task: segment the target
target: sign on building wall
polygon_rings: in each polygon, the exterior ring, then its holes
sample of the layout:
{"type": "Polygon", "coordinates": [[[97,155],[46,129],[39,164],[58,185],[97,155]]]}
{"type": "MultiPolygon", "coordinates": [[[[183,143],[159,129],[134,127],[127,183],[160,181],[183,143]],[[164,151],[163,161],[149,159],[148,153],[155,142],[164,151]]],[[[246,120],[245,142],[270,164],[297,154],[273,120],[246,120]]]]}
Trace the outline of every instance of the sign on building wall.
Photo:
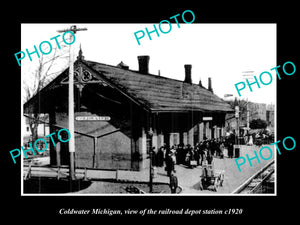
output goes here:
{"type": "Polygon", "coordinates": [[[76,115],[75,120],[80,121],[109,121],[111,118],[108,116],[77,116],[76,115]]]}
{"type": "Polygon", "coordinates": [[[203,117],[203,121],[212,121],[214,119],[211,117],[203,117]]]}

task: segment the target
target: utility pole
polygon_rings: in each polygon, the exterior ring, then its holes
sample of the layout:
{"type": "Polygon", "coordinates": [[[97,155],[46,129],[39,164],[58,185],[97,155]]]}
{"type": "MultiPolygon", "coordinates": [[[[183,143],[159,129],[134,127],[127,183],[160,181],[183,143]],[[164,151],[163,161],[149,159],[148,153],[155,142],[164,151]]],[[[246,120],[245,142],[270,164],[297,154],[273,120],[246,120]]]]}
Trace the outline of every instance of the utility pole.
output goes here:
{"type": "MultiPolygon", "coordinates": [[[[243,71],[244,74],[241,76],[243,76],[245,80],[253,80],[254,78],[253,79],[254,75],[254,71],[243,71]]],[[[250,117],[248,105],[249,103],[249,101],[247,97],[246,110],[247,116],[246,118],[247,130],[249,130],[249,121],[250,117]]]]}
{"type": "Polygon", "coordinates": [[[236,124],[236,144],[239,145],[239,106],[237,106],[239,105],[235,106],[235,110],[236,124]]]}
{"type": "Polygon", "coordinates": [[[247,111],[247,128],[248,132],[250,128],[250,116],[249,105],[248,107],[249,101],[247,97],[246,113],[247,111]]]}
{"type": "Polygon", "coordinates": [[[154,171],[153,167],[152,163],[153,165],[152,158],[153,157],[152,142],[153,132],[151,128],[150,129],[148,133],[149,141],[149,193],[152,193],[153,191],[153,175],[154,171]]]}
{"type": "MultiPolygon", "coordinates": [[[[70,53],[69,58],[69,79],[68,90],[69,88],[68,97],[68,110],[69,122],[68,120],[69,126],[69,131],[71,136],[69,141],[69,145],[70,161],[69,172],[70,180],[76,180],[75,171],[75,142],[74,121],[74,79],[73,50],[72,45],[71,43],[69,50],[70,53]]],[[[71,31],[75,34],[78,31],[83,31],[88,29],[86,28],[78,28],[74,25],[69,28],[71,29],[62,30],[58,30],[58,32],[62,32],[71,31]]],[[[73,36],[71,33],[70,36],[70,40],[71,40],[73,36]]]]}

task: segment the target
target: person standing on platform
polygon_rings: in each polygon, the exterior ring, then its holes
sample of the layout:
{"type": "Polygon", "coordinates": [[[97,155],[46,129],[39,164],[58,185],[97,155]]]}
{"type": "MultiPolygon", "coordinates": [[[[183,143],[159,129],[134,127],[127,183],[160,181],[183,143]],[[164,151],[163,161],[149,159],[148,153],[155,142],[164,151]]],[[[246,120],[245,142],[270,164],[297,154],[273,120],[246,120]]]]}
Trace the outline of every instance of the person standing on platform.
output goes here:
{"type": "Polygon", "coordinates": [[[208,165],[211,165],[213,160],[213,156],[212,151],[211,149],[208,149],[207,154],[207,161],[208,165]]]}
{"type": "Polygon", "coordinates": [[[165,170],[167,171],[167,175],[170,176],[172,171],[174,171],[174,164],[172,156],[172,153],[170,149],[167,149],[166,154],[166,165],[165,170]]]}
{"type": "Polygon", "coordinates": [[[199,145],[199,150],[200,162],[200,166],[204,165],[203,164],[204,154],[205,145],[205,142],[203,142],[201,141],[199,145]]]}
{"type": "Polygon", "coordinates": [[[196,161],[197,166],[199,166],[200,162],[200,156],[199,143],[197,143],[194,149],[194,157],[196,161]]]}
{"type": "Polygon", "coordinates": [[[177,151],[176,153],[177,147],[176,145],[175,145],[171,147],[170,152],[170,156],[172,160],[174,165],[176,164],[176,155],[177,151]]]}
{"type": "Polygon", "coordinates": [[[156,159],[157,165],[158,167],[162,167],[164,163],[164,154],[162,148],[164,147],[160,147],[158,150],[157,154],[156,155],[156,159]]]}
{"type": "Polygon", "coordinates": [[[152,147],[151,152],[152,159],[151,157],[152,166],[155,167],[157,166],[157,155],[156,157],[157,153],[155,151],[155,147],[152,147]]]}
{"type": "Polygon", "coordinates": [[[228,144],[228,156],[229,158],[233,158],[233,156],[234,146],[232,142],[230,141],[228,144]]]}
{"type": "Polygon", "coordinates": [[[183,145],[181,144],[179,144],[176,152],[176,164],[180,164],[184,163],[184,154],[183,145]]]}
{"type": "Polygon", "coordinates": [[[225,146],[224,145],[224,141],[220,141],[220,147],[219,145],[220,154],[220,158],[223,159],[224,157],[224,152],[225,146]]]}
{"type": "Polygon", "coordinates": [[[217,148],[216,150],[216,143],[215,139],[213,139],[209,142],[211,143],[210,146],[211,155],[214,156],[216,152],[217,148]]]}
{"type": "Polygon", "coordinates": [[[247,144],[247,145],[252,146],[253,144],[253,139],[252,135],[249,135],[249,140],[247,144]]]}
{"type": "Polygon", "coordinates": [[[228,138],[227,137],[226,143],[228,151],[228,158],[233,158],[234,145],[235,141],[235,136],[232,132],[228,138]]]}

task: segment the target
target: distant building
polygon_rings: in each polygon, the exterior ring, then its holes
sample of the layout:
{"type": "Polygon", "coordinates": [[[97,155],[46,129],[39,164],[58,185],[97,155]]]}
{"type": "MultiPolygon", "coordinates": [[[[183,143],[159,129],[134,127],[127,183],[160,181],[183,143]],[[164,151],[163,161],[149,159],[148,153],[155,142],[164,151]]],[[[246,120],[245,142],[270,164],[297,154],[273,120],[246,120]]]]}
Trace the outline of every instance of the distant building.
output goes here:
{"type": "MultiPolygon", "coordinates": [[[[249,123],[253,120],[259,119],[267,121],[268,126],[266,127],[272,131],[274,131],[274,124],[275,120],[274,115],[274,105],[271,104],[259,103],[250,102],[242,101],[243,109],[240,110],[239,117],[239,125],[240,129],[248,127],[247,126],[247,109],[249,112],[249,123]]],[[[236,121],[235,114],[233,113],[228,113],[226,116],[226,129],[229,130],[236,130],[236,121]]]]}
{"type": "Polygon", "coordinates": [[[266,120],[266,104],[264,103],[257,103],[249,102],[248,105],[248,109],[250,113],[250,121],[253,120],[257,119],[266,120]]]}
{"type": "Polygon", "coordinates": [[[275,106],[272,104],[268,104],[266,108],[266,120],[268,123],[268,128],[272,131],[274,131],[275,121],[275,114],[274,116],[275,106]]]}
{"type": "MultiPolygon", "coordinates": [[[[38,126],[37,131],[38,137],[44,137],[49,134],[49,126],[47,116],[42,115],[41,114],[40,119],[41,120],[38,126]],[[41,122],[44,121],[45,123],[41,122]]],[[[26,142],[32,139],[32,133],[30,129],[30,125],[29,120],[30,115],[25,115],[24,118],[25,125],[23,128],[22,135],[23,133],[23,141],[26,142]]]]}

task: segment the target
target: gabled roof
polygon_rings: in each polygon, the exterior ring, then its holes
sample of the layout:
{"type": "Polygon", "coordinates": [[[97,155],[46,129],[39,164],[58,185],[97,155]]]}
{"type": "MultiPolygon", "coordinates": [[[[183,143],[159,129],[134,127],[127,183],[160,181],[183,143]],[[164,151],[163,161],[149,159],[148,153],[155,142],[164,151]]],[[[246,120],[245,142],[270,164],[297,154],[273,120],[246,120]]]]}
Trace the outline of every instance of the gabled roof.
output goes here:
{"type": "MultiPolygon", "coordinates": [[[[73,64],[77,65],[79,61],[91,69],[97,75],[98,79],[102,78],[109,82],[114,88],[116,88],[126,96],[148,110],[154,112],[186,112],[191,111],[214,112],[226,112],[233,111],[229,104],[227,103],[207,89],[195,84],[191,84],[181,81],[151,74],[142,74],[137,71],[130,70],[125,67],[106,65],[106,64],[80,59],[73,64]]],[[[48,95],[46,93],[63,80],[67,73],[67,69],[52,81],[38,93],[30,99],[24,104],[24,112],[34,105],[41,101],[40,97],[48,95]]]]}
{"type": "Polygon", "coordinates": [[[100,73],[116,85],[123,91],[127,93],[135,99],[148,107],[152,111],[160,112],[175,111],[220,111],[225,112],[232,111],[230,105],[214,94],[210,91],[198,85],[185,83],[181,81],[151,74],[142,74],[137,71],[134,71],[91,61],[85,61],[89,66],[100,73]]]}

